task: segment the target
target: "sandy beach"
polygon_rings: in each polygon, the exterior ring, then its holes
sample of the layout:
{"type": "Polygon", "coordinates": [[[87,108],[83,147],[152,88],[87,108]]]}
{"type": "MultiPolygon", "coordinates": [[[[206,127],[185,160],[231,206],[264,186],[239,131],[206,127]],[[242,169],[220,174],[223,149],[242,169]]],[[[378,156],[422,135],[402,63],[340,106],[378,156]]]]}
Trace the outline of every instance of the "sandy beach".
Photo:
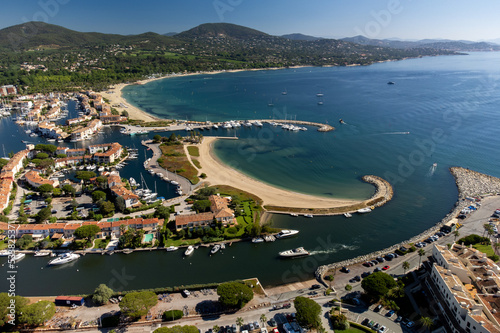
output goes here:
{"type": "Polygon", "coordinates": [[[205,137],[202,144],[199,147],[200,155],[199,160],[202,167],[201,171],[207,175],[206,182],[213,185],[228,185],[251,193],[256,195],[262,199],[264,205],[269,205],[286,207],[309,208],[334,208],[363,202],[361,201],[349,200],[321,197],[294,192],[274,187],[249,177],[222,163],[215,157],[211,151],[212,144],[219,138],[213,137],[205,137]]]}

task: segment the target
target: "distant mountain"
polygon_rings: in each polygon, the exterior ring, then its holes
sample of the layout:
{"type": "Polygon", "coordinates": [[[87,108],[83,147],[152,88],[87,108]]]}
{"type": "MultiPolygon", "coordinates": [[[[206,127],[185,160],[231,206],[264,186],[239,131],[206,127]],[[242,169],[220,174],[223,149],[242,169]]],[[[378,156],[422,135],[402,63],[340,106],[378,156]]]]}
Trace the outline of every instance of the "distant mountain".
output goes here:
{"type": "Polygon", "coordinates": [[[344,38],[342,40],[362,45],[367,45],[402,49],[425,48],[430,48],[438,50],[461,51],[495,51],[500,50],[499,46],[491,43],[462,40],[457,41],[444,39],[427,39],[415,41],[409,41],[389,39],[371,39],[360,35],[352,37],[344,38]]]}
{"type": "Polygon", "coordinates": [[[299,33],[292,33],[294,34],[289,34],[283,35],[280,37],[286,38],[292,40],[312,41],[323,39],[324,38],[306,35],[299,33]]]}
{"type": "Polygon", "coordinates": [[[122,44],[126,45],[137,44],[153,48],[158,45],[173,44],[179,43],[175,39],[150,32],[137,35],[127,35],[108,34],[93,32],[79,32],[55,25],[49,24],[42,22],[30,22],[5,28],[0,30],[0,49],[5,49],[18,51],[30,49],[61,48],[78,48],[101,45],[122,44]]]}
{"type": "Polygon", "coordinates": [[[233,24],[225,23],[208,23],[206,24],[202,24],[196,27],[178,34],[174,37],[181,39],[208,38],[206,37],[221,37],[237,39],[243,40],[258,37],[265,37],[270,36],[263,32],[257,30],[242,26],[233,24]]]}
{"type": "Polygon", "coordinates": [[[163,34],[163,36],[171,37],[176,35],[179,33],[177,32],[171,32],[163,34]]]}

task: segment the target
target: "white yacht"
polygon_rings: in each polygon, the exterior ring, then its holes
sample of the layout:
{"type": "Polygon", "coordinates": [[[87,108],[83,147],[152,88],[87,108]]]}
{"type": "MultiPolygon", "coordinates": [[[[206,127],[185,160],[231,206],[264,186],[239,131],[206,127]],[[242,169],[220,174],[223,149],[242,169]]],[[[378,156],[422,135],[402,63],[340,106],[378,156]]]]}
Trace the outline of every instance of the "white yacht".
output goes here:
{"type": "Polygon", "coordinates": [[[372,209],[368,207],[367,207],[365,208],[364,208],[357,210],[357,213],[361,214],[368,213],[372,211],[372,209]]]}
{"type": "Polygon", "coordinates": [[[261,127],[264,125],[259,121],[255,121],[254,120],[253,125],[257,127],[261,127]]]}
{"type": "Polygon", "coordinates": [[[25,258],[26,255],[23,253],[17,253],[13,256],[12,260],[15,264],[16,263],[21,260],[25,258]]]}
{"type": "Polygon", "coordinates": [[[252,239],[252,243],[259,243],[264,242],[264,239],[260,237],[256,237],[252,239]]]}
{"type": "Polygon", "coordinates": [[[313,218],[313,215],[311,214],[304,214],[304,217],[311,218],[313,218]]]}
{"type": "Polygon", "coordinates": [[[188,245],[188,247],[184,253],[185,256],[187,256],[191,255],[194,251],[194,247],[190,245],[189,247],[188,245]]]}
{"type": "Polygon", "coordinates": [[[48,251],[36,251],[34,255],[34,257],[40,257],[49,256],[50,254],[50,252],[48,251]]]}
{"type": "Polygon", "coordinates": [[[167,253],[168,252],[172,252],[178,250],[178,247],[172,246],[170,246],[166,248],[167,253]]]}
{"type": "Polygon", "coordinates": [[[299,231],[297,230],[289,230],[285,229],[281,231],[276,235],[276,238],[280,238],[279,239],[291,237],[299,233],[299,231]]]}
{"type": "Polygon", "coordinates": [[[50,261],[49,261],[48,265],[60,265],[64,264],[69,263],[76,260],[80,257],[80,255],[69,252],[67,253],[65,253],[50,261]]]}
{"type": "Polygon", "coordinates": [[[309,252],[302,247],[300,247],[295,249],[279,252],[280,257],[287,258],[292,258],[306,256],[310,255],[310,252],[309,252]]]}
{"type": "Polygon", "coordinates": [[[220,249],[222,247],[218,244],[217,244],[211,249],[210,253],[213,254],[217,253],[220,249]]]}
{"type": "Polygon", "coordinates": [[[352,214],[351,214],[347,212],[343,214],[346,218],[348,218],[352,217],[352,214]]]}

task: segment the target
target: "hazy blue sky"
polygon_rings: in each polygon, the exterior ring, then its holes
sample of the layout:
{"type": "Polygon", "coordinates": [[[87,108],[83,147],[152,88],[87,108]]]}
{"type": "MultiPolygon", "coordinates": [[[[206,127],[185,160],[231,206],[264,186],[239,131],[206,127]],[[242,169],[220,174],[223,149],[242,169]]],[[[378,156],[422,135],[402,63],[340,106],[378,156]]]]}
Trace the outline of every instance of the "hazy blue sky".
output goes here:
{"type": "Polygon", "coordinates": [[[496,0],[473,1],[469,0],[281,0],[144,0],[137,1],[121,0],[10,0],[2,2],[2,9],[0,13],[0,28],[35,20],[63,26],[78,31],[92,31],[123,34],[135,34],[150,31],[159,33],[180,32],[203,23],[227,22],[247,26],[274,35],[279,35],[296,32],[323,37],[347,37],[361,34],[371,38],[392,38],[413,39],[436,38],[463,39],[475,40],[500,38],[500,1],[496,0]]]}

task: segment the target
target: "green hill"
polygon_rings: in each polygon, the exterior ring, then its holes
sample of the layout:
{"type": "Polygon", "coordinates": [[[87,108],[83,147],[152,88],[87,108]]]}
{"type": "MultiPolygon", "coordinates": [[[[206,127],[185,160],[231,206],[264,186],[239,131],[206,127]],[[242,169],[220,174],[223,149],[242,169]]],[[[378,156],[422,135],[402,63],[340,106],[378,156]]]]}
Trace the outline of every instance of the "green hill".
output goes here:
{"type": "Polygon", "coordinates": [[[268,37],[269,35],[260,31],[246,27],[233,24],[223,23],[206,23],[208,24],[203,24],[189,30],[180,33],[174,36],[177,38],[184,39],[190,39],[204,37],[227,37],[237,39],[249,39],[257,37],[268,37]]]}

